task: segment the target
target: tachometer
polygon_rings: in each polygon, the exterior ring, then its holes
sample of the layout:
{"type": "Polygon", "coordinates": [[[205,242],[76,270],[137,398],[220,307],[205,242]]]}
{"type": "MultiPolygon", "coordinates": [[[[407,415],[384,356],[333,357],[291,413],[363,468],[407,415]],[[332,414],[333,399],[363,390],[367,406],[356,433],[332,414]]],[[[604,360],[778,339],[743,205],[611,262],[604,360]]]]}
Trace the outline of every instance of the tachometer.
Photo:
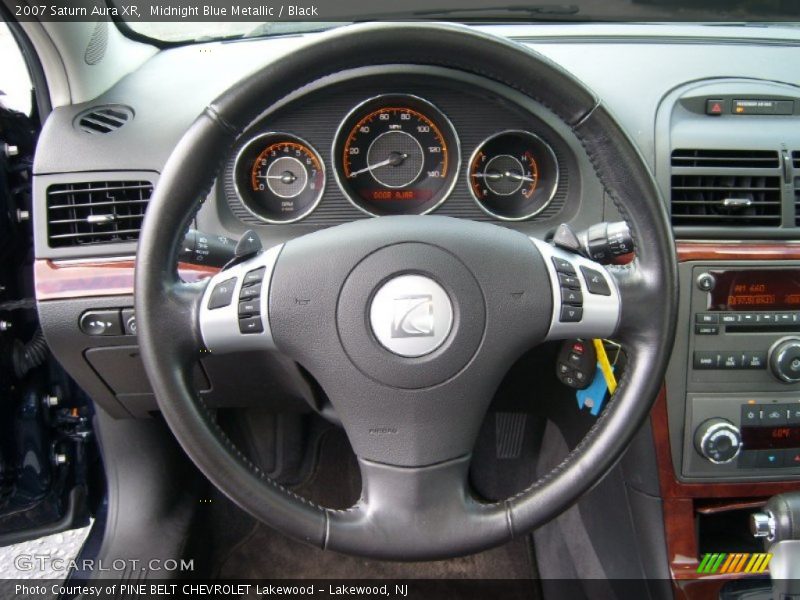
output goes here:
{"type": "Polygon", "coordinates": [[[490,215],[502,220],[513,221],[530,218],[546,208],[554,196],[558,181],[558,165],[554,152],[542,139],[531,133],[523,131],[506,131],[490,137],[477,148],[470,161],[468,173],[470,191],[480,207],[490,215]]]}
{"type": "Polygon", "coordinates": [[[425,100],[411,95],[384,95],[369,100],[355,108],[344,120],[337,133],[333,149],[336,177],[343,192],[357,207],[371,215],[423,214],[432,210],[445,200],[454,186],[460,163],[459,143],[455,131],[446,116],[425,100]]]}
{"type": "Polygon", "coordinates": [[[250,140],[238,154],[234,168],[236,189],[245,208],[255,216],[269,223],[288,223],[296,221],[308,215],[320,201],[325,185],[325,172],[323,162],[316,150],[306,142],[293,135],[280,133],[268,133],[250,140]]]}

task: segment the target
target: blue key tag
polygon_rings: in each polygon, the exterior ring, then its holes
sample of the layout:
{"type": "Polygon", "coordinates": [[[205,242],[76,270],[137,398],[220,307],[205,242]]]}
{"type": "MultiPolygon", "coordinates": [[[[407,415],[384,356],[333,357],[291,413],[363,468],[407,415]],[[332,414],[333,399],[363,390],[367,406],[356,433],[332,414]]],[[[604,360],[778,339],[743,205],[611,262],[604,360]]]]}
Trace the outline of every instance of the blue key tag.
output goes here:
{"type": "Polygon", "coordinates": [[[606,380],[598,363],[598,367],[590,386],[582,390],[577,390],[576,395],[579,409],[588,408],[593,416],[597,416],[602,408],[605,401],[608,388],[606,380]]]}

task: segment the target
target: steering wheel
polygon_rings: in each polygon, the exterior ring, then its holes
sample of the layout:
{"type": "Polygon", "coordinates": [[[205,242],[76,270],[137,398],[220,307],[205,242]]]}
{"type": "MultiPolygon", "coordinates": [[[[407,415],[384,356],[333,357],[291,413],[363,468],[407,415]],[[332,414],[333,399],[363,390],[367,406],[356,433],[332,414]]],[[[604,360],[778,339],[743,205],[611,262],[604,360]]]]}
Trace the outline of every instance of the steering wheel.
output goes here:
{"type": "Polygon", "coordinates": [[[187,131],[167,162],[147,212],[137,254],[135,297],[141,354],[163,416],[183,448],[209,480],[252,516],[291,536],[322,548],[374,558],[405,560],[439,559],[481,551],[531,531],[569,507],[615,464],[647,416],[661,384],[674,338],[677,304],[677,263],[667,215],[648,167],[627,136],[589,90],[550,61],[518,45],[456,25],[368,24],[337,29],[244,79],[210,104],[187,131]],[[329,75],[366,65],[433,65],[472,73],[510,86],[541,103],[563,120],[580,140],[601,182],[632,230],[636,259],[626,266],[608,268],[512,230],[485,223],[434,216],[385,217],[362,220],[303,235],[224,270],[205,282],[183,283],[175,270],[178,243],[236,139],[262,112],[301,87],[329,75]],[[309,370],[327,394],[357,455],[363,481],[360,500],[348,510],[333,510],[310,503],[266,476],[231,443],[192,386],[192,369],[203,351],[280,350],[309,370]],[[472,448],[491,399],[509,364],[547,339],[612,337],[624,344],[629,363],[613,397],[581,443],[554,470],[517,495],[498,503],[482,503],[470,493],[467,474],[472,448]],[[566,270],[582,281],[584,303],[580,321],[562,320],[559,278],[566,270]],[[260,319],[241,330],[236,308],[242,286],[259,286],[260,319]]]}

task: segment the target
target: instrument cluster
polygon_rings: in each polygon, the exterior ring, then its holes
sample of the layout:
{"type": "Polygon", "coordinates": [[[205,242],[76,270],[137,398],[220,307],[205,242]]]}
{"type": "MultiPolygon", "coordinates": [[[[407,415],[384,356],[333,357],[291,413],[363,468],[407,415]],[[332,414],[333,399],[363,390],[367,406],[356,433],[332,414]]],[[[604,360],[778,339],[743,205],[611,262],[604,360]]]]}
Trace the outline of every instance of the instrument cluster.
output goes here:
{"type": "MultiPolygon", "coordinates": [[[[408,94],[384,94],[365,100],[350,111],[338,126],[331,150],[333,178],[343,194],[356,208],[371,216],[427,214],[446,201],[460,176],[465,177],[470,194],[481,210],[493,218],[506,221],[521,221],[539,214],[550,204],[558,188],[559,170],[555,152],[542,137],[525,130],[500,131],[471,148],[471,157],[462,173],[462,150],[457,131],[444,113],[424,98],[408,94]]],[[[326,166],[318,150],[295,134],[271,132],[255,136],[244,145],[236,156],[233,175],[237,195],[248,212],[264,222],[276,224],[294,223],[310,215],[322,200],[327,178],[326,166]]]]}

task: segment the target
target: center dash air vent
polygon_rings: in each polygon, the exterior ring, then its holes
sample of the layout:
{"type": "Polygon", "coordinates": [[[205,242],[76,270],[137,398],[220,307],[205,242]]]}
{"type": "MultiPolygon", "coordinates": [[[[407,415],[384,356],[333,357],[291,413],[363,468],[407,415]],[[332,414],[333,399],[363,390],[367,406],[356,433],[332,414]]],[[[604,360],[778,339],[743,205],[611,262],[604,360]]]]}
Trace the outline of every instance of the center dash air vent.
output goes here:
{"type": "Polygon", "coordinates": [[[713,227],[779,227],[782,221],[781,180],[780,164],[777,151],[743,150],[675,150],[672,155],[671,200],[672,224],[678,226],[713,227]]]}
{"type": "Polygon", "coordinates": [[[741,150],[674,150],[672,157],[672,167],[680,166],[685,167],[734,168],[779,168],[779,160],[777,152],[773,151],[741,150]]]}
{"type": "Polygon", "coordinates": [[[795,151],[792,153],[793,165],[795,169],[800,169],[800,151],[795,151]]]}
{"type": "Polygon", "coordinates": [[[51,247],[74,246],[133,241],[138,239],[147,204],[152,194],[153,184],[147,181],[109,181],[51,185],[47,190],[48,240],[51,247]]]}
{"type": "Polygon", "coordinates": [[[127,106],[121,105],[106,105],[94,107],[83,112],[76,118],[75,125],[78,129],[86,133],[93,134],[106,134],[114,132],[120,128],[133,118],[133,110],[127,106]]]}

